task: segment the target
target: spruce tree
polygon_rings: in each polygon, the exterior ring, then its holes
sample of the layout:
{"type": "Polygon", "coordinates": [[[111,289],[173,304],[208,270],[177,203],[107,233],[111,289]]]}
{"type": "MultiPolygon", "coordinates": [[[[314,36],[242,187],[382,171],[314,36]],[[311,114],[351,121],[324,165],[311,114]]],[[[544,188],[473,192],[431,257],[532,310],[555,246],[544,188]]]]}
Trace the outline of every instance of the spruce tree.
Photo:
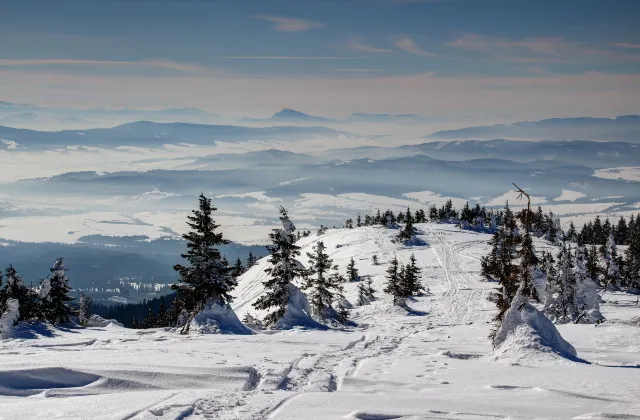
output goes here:
{"type": "Polygon", "coordinates": [[[375,253],[372,257],[372,263],[374,266],[379,264],[378,257],[375,253]]]}
{"type": "Polygon", "coordinates": [[[578,316],[578,312],[576,304],[576,292],[577,286],[575,272],[575,262],[570,248],[568,248],[565,241],[558,257],[558,274],[562,289],[563,294],[561,300],[562,308],[561,306],[560,320],[564,322],[574,321],[578,316]]]}
{"type": "Polygon", "coordinates": [[[232,276],[236,278],[240,277],[245,271],[245,269],[240,258],[237,258],[237,259],[234,266],[232,270],[232,276]]]}
{"type": "Polygon", "coordinates": [[[356,223],[357,227],[361,227],[362,225],[362,221],[361,216],[359,213],[357,216],[356,223]]]}
{"type": "Polygon", "coordinates": [[[415,296],[419,296],[423,294],[424,290],[421,284],[421,269],[417,266],[417,262],[414,254],[412,254],[410,258],[410,262],[405,267],[402,285],[404,292],[405,297],[415,296]]]}
{"type": "Polygon", "coordinates": [[[252,267],[257,264],[257,259],[250,250],[247,260],[246,265],[247,269],[251,268],[252,267]]]}
{"type": "Polygon", "coordinates": [[[403,306],[405,303],[404,296],[403,281],[400,270],[399,263],[395,255],[387,271],[386,277],[387,281],[386,285],[383,291],[393,297],[393,304],[396,305],[403,306]]]}
{"type": "Polygon", "coordinates": [[[411,240],[415,234],[415,229],[413,226],[413,218],[411,214],[409,209],[407,209],[407,213],[405,217],[405,226],[403,230],[398,234],[397,238],[399,242],[405,243],[411,240]]]}
{"type": "Polygon", "coordinates": [[[157,315],[156,316],[156,327],[169,327],[171,326],[169,317],[169,313],[166,307],[165,297],[161,296],[157,315]]]}
{"type": "Polygon", "coordinates": [[[78,311],[78,320],[81,326],[86,326],[89,318],[89,312],[91,308],[93,302],[92,298],[81,291],[80,293],[78,311]]]}
{"type": "Polygon", "coordinates": [[[367,305],[377,299],[375,295],[376,291],[372,285],[372,280],[371,276],[366,276],[365,280],[359,283],[357,288],[358,290],[358,305],[360,306],[367,305]]]}
{"type": "Polygon", "coordinates": [[[67,270],[64,266],[63,259],[60,258],[55,261],[53,266],[50,270],[50,277],[44,280],[43,279],[40,293],[41,311],[42,315],[45,319],[53,324],[66,323],[70,322],[71,318],[74,314],[74,311],[69,304],[73,299],[69,294],[71,290],[68,280],[65,274],[67,270]]]}
{"type": "Polygon", "coordinates": [[[640,216],[634,221],[633,225],[630,221],[629,244],[627,249],[625,252],[625,281],[626,285],[630,290],[635,291],[640,290],[640,216]]]}
{"type": "Polygon", "coordinates": [[[337,314],[333,305],[334,300],[341,295],[342,289],[341,280],[341,276],[337,275],[331,275],[330,270],[335,269],[329,255],[325,252],[326,248],[323,242],[319,241],[313,248],[313,252],[306,253],[309,260],[309,267],[305,272],[305,282],[303,288],[307,293],[312,311],[315,318],[320,321],[335,320],[337,314]]]}
{"type": "Polygon", "coordinates": [[[192,231],[182,236],[187,242],[187,252],[180,257],[188,261],[189,266],[178,264],[173,267],[180,275],[180,282],[171,286],[182,301],[188,314],[188,318],[182,330],[183,335],[188,333],[191,320],[204,309],[207,304],[213,304],[226,305],[232,301],[231,292],[237,284],[235,279],[229,274],[229,267],[225,264],[218,247],[230,242],[223,238],[223,234],[215,231],[220,226],[212,219],[212,213],[218,209],[211,206],[211,201],[201,193],[199,197],[199,210],[192,210],[192,215],[188,216],[188,224],[192,231]]]}
{"type": "Polygon", "coordinates": [[[295,257],[300,256],[300,247],[295,245],[295,225],[291,222],[285,209],[281,206],[279,210],[282,229],[274,229],[269,236],[272,241],[272,245],[268,247],[270,255],[269,266],[265,271],[269,277],[264,283],[265,293],[252,305],[258,310],[276,309],[263,318],[265,326],[275,325],[281,317],[285,314],[290,295],[289,289],[294,280],[302,275],[303,271],[295,257]]]}
{"type": "Polygon", "coordinates": [[[40,317],[37,299],[37,294],[31,289],[26,287],[15,269],[10,264],[5,271],[5,284],[3,290],[3,297],[5,306],[2,311],[6,310],[6,302],[10,299],[17,299],[19,306],[20,321],[29,320],[40,317]]]}
{"type": "Polygon", "coordinates": [[[355,262],[353,258],[353,256],[347,266],[346,272],[347,276],[347,281],[351,282],[355,282],[359,281],[359,274],[357,269],[355,266],[355,262]]]}
{"type": "Polygon", "coordinates": [[[616,244],[613,232],[611,232],[607,241],[604,254],[605,261],[604,276],[604,282],[606,286],[620,286],[620,281],[619,258],[616,244]]]}

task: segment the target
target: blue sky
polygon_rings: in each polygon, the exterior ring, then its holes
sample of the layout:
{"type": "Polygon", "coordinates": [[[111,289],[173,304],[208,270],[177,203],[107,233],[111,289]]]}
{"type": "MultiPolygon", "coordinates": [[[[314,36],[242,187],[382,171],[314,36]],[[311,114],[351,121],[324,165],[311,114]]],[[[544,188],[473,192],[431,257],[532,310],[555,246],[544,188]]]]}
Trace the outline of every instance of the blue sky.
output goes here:
{"type": "Polygon", "coordinates": [[[633,0],[400,0],[168,0],[21,1],[3,3],[0,19],[0,100],[76,106],[195,106],[222,112],[261,114],[287,105],[315,113],[374,112],[436,113],[440,102],[443,112],[504,112],[515,108],[524,115],[548,103],[551,114],[594,113],[602,114],[639,112],[640,99],[632,97],[640,88],[640,2],[633,0]],[[521,95],[531,95],[529,106],[521,95]],[[600,105],[579,103],[588,99],[600,105]]]}

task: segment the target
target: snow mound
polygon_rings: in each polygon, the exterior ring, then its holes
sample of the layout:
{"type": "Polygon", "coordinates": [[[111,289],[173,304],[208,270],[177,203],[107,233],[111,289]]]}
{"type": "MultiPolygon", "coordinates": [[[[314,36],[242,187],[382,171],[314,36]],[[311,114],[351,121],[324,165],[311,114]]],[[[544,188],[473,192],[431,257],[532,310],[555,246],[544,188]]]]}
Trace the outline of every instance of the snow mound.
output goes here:
{"type": "Polygon", "coordinates": [[[573,346],[563,339],[556,327],[545,315],[528,302],[526,298],[519,291],[511,306],[504,316],[503,322],[494,339],[495,350],[486,357],[492,360],[521,360],[536,356],[531,353],[558,355],[570,359],[575,359],[577,353],[573,346]]]}
{"type": "Polygon", "coordinates": [[[94,314],[87,320],[86,327],[100,328],[117,326],[118,327],[124,327],[124,325],[116,320],[112,319],[105,319],[99,316],[94,314]]]}
{"type": "Polygon", "coordinates": [[[285,313],[275,324],[275,329],[290,329],[295,327],[318,328],[327,328],[323,325],[314,320],[311,316],[311,309],[306,295],[296,286],[292,284],[288,284],[289,294],[289,301],[285,313]]]}
{"type": "Polygon", "coordinates": [[[413,235],[410,239],[404,242],[404,245],[409,246],[426,246],[427,244],[425,241],[419,238],[415,235],[413,235]]]}
{"type": "Polygon", "coordinates": [[[190,330],[200,334],[223,334],[246,335],[254,334],[253,331],[244,325],[239,319],[229,304],[223,305],[217,302],[212,302],[206,305],[204,310],[194,317],[190,326],[190,330]]]}

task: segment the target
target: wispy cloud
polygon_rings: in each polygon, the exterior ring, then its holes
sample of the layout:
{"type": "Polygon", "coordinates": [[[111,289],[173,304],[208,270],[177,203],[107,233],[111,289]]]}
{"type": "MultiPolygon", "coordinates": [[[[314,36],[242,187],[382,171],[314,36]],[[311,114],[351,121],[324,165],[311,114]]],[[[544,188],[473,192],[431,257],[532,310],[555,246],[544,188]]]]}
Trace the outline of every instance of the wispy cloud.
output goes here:
{"type": "Polygon", "coordinates": [[[320,22],[310,20],[280,16],[260,15],[253,16],[253,18],[267,21],[273,23],[273,30],[280,32],[303,32],[314,29],[325,27],[326,25],[320,22]]]}
{"type": "Polygon", "coordinates": [[[225,56],[223,57],[216,57],[219,58],[227,59],[244,60],[343,60],[362,59],[366,57],[346,56],[225,56]]]}
{"type": "Polygon", "coordinates": [[[611,46],[622,49],[640,49],[640,44],[634,43],[619,42],[617,43],[612,43],[611,46]]]}
{"type": "Polygon", "coordinates": [[[44,66],[58,65],[67,66],[97,66],[138,67],[142,66],[149,67],[154,67],[172,70],[176,70],[186,72],[198,72],[206,70],[202,65],[179,63],[168,61],[117,61],[95,60],[67,59],[0,59],[0,66],[6,67],[11,66],[15,67],[44,66]]]}
{"type": "Polygon", "coordinates": [[[418,45],[409,37],[405,37],[400,39],[396,42],[396,46],[401,49],[409,53],[416,55],[424,56],[437,57],[437,55],[424,50],[418,45]]]}
{"type": "Polygon", "coordinates": [[[347,47],[351,49],[365,52],[378,53],[392,53],[393,50],[381,48],[376,47],[366,43],[362,38],[356,37],[352,37],[347,43],[347,47]]]}
{"type": "Polygon", "coordinates": [[[592,45],[568,40],[558,37],[539,37],[518,39],[498,38],[475,34],[464,34],[449,42],[448,46],[483,53],[494,59],[515,62],[550,62],[554,61],[581,62],[600,62],[605,58],[611,61],[624,62],[622,61],[635,62],[640,61],[640,55],[622,52],[616,49],[629,49],[636,48],[636,44],[623,43],[603,45],[592,45]]]}
{"type": "Polygon", "coordinates": [[[341,68],[339,69],[333,69],[334,72],[356,73],[378,73],[383,72],[385,71],[380,69],[360,68],[341,68]]]}

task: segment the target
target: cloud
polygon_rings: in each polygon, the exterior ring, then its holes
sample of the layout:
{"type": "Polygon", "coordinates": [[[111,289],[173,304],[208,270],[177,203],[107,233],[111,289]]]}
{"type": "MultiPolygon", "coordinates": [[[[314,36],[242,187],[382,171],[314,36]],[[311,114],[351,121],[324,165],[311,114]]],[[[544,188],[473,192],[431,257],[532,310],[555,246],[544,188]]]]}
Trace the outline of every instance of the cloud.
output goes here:
{"type": "Polygon", "coordinates": [[[303,32],[314,29],[315,29],[327,26],[323,23],[310,20],[295,18],[278,16],[258,15],[253,18],[271,22],[275,25],[271,27],[278,32],[303,32]]]}
{"type": "Polygon", "coordinates": [[[383,72],[385,71],[380,69],[360,68],[341,68],[339,69],[333,69],[334,72],[356,73],[376,73],[383,72]]]}
{"type": "Polygon", "coordinates": [[[227,59],[246,60],[341,60],[362,59],[366,57],[348,56],[225,56],[223,57],[216,57],[219,58],[227,59]]]}
{"type": "Polygon", "coordinates": [[[347,43],[347,47],[351,49],[365,52],[378,53],[392,53],[394,50],[380,48],[367,44],[359,37],[352,37],[347,43]]]}
{"type": "Polygon", "coordinates": [[[409,53],[417,55],[424,56],[437,57],[437,55],[424,50],[419,46],[409,37],[404,38],[400,39],[396,42],[396,46],[401,49],[409,53]]]}
{"type": "Polygon", "coordinates": [[[624,42],[621,42],[617,43],[612,43],[611,46],[621,49],[640,49],[640,44],[628,43],[624,42]]]}
{"type": "Polygon", "coordinates": [[[177,63],[169,61],[116,61],[94,60],[68,59],[0,59],[0,67],[20,66],[21,67],[58,65],[67,66],[107,66],[130,67],[137,67],[141,66],[162,68],[165,69],[182,71],[191,73],[204,71],[207,69],[201,65],[193,64],[177,63]]]}
{"type": "Polygon", "coordinates": [[[535,37],[519,39],[513,39],[492,37],[476,34],[464,34],[449,42],[447,46],[485,54],[494,59],[516,62],[595,62],[599,64],[605,59],[612,61],[621,62],[625,61],[632,62],[640,61],[640,56],[611,49],[613,47],[628,49],[635,48],[636,44],[619,43],[615,44],[594,46],[557,37],[535,37]]]}

